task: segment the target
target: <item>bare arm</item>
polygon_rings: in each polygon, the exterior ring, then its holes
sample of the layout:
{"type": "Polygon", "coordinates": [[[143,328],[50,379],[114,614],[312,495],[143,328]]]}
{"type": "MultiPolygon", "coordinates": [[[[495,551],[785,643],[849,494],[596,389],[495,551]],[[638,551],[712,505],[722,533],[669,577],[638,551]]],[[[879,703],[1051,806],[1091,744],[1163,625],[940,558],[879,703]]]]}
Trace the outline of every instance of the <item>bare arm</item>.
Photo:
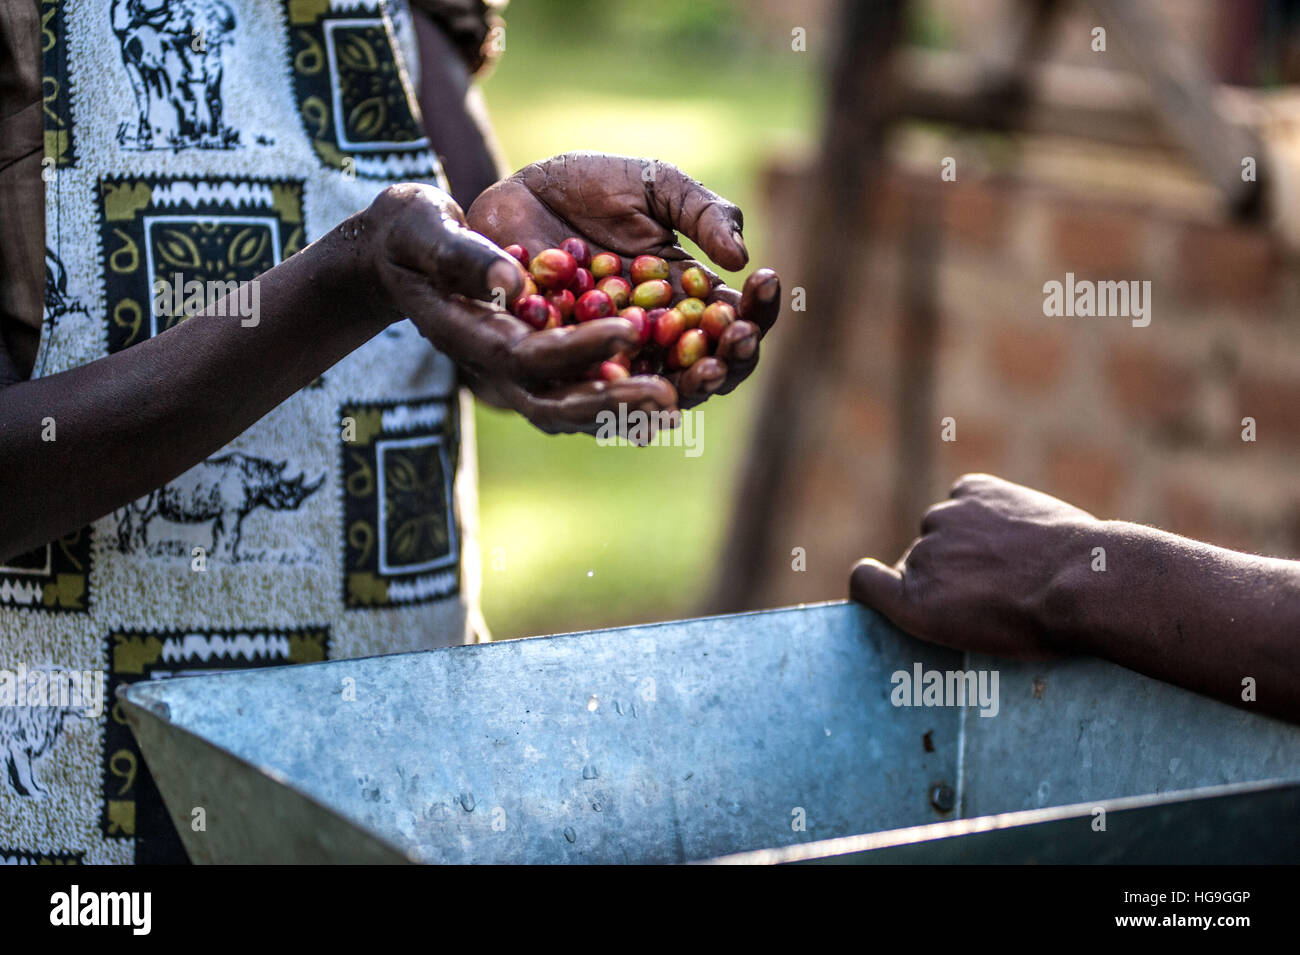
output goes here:
{"type": "Polygon", "coordinates": [[[1054,497],[987,475],[967,475],[955,484],[950,499],[931,508],[923,519],[920,536],[893,567],[869,559],[853,568],[851,596],[879,610],[910,634],[948,646],[1019,658],[1048,657],[1065,653],[1088,653],[1236,705],[1260,709],[1300,723],[1300,562],[1255,556],[1222,549],[1137,524],[1101,520],[1054,497]],[[1246,680],[1253,681],[1255,701],[1242,698],[1246,680]]]}
{"type": "Polygon", "coordinates": [[[507,173],[503,158],[493,136],[483,100],[465,63],[446,34],[419,9],[412,7],[411,13],[420,55],[420,76],[417,94],[425,128],[433,149],[440,157],[454,198],[465,210],[486,189],[507,173]]]}
{"type": "Polygon", "coordinates": [[[359,246],[339,229],[261,276],[260,324],[242,328],[240,319],[200,314],[141,344],[63,373],[15,384],[0,390],[0,545],[0,558],[10,557],[86,523],[174,478],[234,438],[275,406],[397,318],[396,313],[368,309],[365,283],[359,282],[359,246]],[[44,419],[53,419],[55,441],[42,440],[44,419]]]}
{"type": "MultiPolygon", "coordinates": [[[[387,188],[370,208],[347,219],[326,236],[260,276],[258,324],[248,327],[218,304],[147,341],[69,371],[0,387],[0,559],[8,558],[79,527],[171,480],[229,442],[278,404],[403,315],[416,313],[427,333],[444,335],[448,328],[462,329],[450,353],[481,351],[479,326],[480,312],[451,293],[487,298],[493,286],[520,288],[523,276],[516,262],[487,241],[463,228],[461,212],[444,193],[428,187],[400,186],[387,188]],[[397,304],[414,286],[422,295],[410,308],[397,304]],[[55,441],[45,440],[47,419],[53,419],[55,441]]],[[[491,358],[507,364],[513,356],[508,349],[498,348],[491,358]]]]}
{"type": "Polygon", "coordinates": [[[1243,700],[1244,682],[1251,681],[1259,708],[1300,723],[1300,563],[1235,552],[1127,522],[1103,522],[1108,565],[1122,571],[1102,574],[1071,564],[1056,585],[1061,605],[1052,609],[1072,650],[1107,658],[1130,668],[1234,704],[1255,706],[1243,700]]]}

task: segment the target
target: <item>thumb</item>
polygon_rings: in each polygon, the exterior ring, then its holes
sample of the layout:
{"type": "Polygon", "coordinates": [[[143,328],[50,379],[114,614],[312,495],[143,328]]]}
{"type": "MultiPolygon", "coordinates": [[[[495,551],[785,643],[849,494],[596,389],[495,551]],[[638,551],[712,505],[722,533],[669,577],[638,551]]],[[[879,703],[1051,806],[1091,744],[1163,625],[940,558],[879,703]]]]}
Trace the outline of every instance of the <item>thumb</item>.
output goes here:
{"type": "Polygon", "coordinates": [[[444,219],[441,227],[417,244],[416,267],[425,274],[439,292],[495,303],[504,308],[523,292],[525,276],[521,265],[515,259],[484,236],[448,219],[444,219]]]}
{"type": "Polygon", "coordinates": [[[672,164],[655,161],[648,191],[652,213],[659,222],[684,234],[698,245],[712,261],[728,271],[738,271],[748,263],[748,252],[743,239],[743,214],[736,205],[713,192],[672,164]]]}
{"type": "Polygon", "coordinates": [[[903,626],[903,617],[907,615],[908,604],[901,571],[872,559],[864,559],[855,565],[851,573],[850,584],[850,595],[852,599],[878,611],[899,626],[903,626]]]}

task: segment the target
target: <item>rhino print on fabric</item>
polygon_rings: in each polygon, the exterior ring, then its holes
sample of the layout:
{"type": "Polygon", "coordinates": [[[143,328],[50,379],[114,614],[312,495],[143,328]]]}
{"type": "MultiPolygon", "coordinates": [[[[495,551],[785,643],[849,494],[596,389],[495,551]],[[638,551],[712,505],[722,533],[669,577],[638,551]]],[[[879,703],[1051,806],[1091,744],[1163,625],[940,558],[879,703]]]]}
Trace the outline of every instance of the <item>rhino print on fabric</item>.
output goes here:
{"type": "Polygon", "coordinates": [[[292,477],[286,475],[287,461],[275,462],[238,452],[208,459],[171,482],[116,512],[118,547],[124,552],[150,550],[149,527],[157,517],[178,524],[211,524],[212,537],[211,554],[239,563],[244,519],[258,507],[274,511],[294,511],[323,485],[324,473],[310,484],[302,472],[292,477]]]}

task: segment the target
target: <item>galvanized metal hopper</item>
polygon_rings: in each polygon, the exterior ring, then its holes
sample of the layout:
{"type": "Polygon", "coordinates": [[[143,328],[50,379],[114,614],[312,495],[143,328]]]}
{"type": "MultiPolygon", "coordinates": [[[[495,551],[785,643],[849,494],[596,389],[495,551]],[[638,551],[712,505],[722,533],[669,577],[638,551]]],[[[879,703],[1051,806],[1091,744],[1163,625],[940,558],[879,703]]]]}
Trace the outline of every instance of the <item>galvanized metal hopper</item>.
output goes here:
{"type": "Polygon", "coordinates": [[[916,642],[859,605],[829,604],[390,656],[137,683],[124,692],[124,709],[192,860],[203,862],[670,863],[730,858],[723,861],[1218,861],[1300,861],[1300,785],[1258,784],[1261,780],[1300,780],[1300,727],[1232,708],[1098,660],[1019,665],[916,642]],[[895,673],[915,674],[983,670],[998,675],[998,707],[898,705],[895,673]],[[203,832],[190,824],[202,807],[203,832]]]}

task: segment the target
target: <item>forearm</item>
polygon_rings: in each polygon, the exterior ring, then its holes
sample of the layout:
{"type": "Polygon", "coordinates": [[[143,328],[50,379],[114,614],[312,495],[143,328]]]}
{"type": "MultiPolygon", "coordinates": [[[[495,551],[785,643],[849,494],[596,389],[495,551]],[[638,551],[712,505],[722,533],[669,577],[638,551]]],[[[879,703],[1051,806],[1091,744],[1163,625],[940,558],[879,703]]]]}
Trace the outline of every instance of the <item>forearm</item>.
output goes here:
{"type": "Polygon", "coordinates": [[[260,277],[258,324],[245,328],[240,317],[221,317],[212,307],[145,342],[66,372],[16,384],[0,391],[0,561],[72,530],[160,486],[212,454],[398,316],[373,306],[382,299],[366,276],[364,241],[350,235],[356,217],[260,277]]]}
{"type": "Polygon", "coordinates": [[[500,152],[494,140],[483,103],[467,67],[448,38],[425,14],[413,8],[412,12],[421,63],[418,99],[425,127],[433,148],[440,158],[449,181],[453,197],[466,211],[480,193],[506,174],[500,152]]]}
{"type": "Polygon", "coordinates": [[[1135,524],[1103,522],[1095,545],[1105,548],[1105,572],[1094,570],[1091,549],[1057,576],[1051,610],[1054,629],[1064,637],[1066,649],[1101,656],[1138,671],[1234,704],[1260,709],[1293,721],[1300,721],[1300,563],[1236,553],[1135,524]],[[1242,700],[1247,678],[1253,681],[1255,702],[1242,700]]]}

